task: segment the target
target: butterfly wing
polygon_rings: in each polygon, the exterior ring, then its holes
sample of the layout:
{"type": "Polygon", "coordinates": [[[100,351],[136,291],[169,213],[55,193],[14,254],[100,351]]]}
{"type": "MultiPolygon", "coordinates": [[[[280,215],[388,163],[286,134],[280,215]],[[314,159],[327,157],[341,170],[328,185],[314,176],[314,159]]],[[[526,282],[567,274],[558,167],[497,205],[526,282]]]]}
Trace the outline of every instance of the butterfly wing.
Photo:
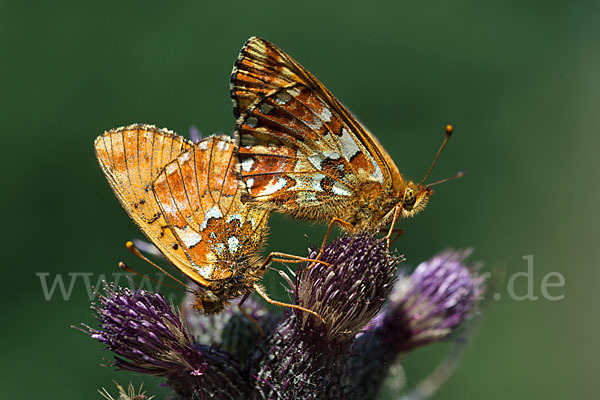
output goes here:
{"type": "Polygon", "coordinates": [[[310,86],[310,82],[317,83],[316,79],[283,51],[268,41],[252,36],[244,45],[233,68],[230,81],[230,92],[234,105],[234,114],[237,119],[250,105],[265,96],[281,88],[298,83],[303,83],[310,86]]]}
{"type": "Polygon", "coordinates": [[[355,196],[364,182],[369,181],[382,186],[384,180],[382,171],[365,147],[353,140],[348,127],[335,111],[330,109],[310,87],[298,84],[274,92],[247,110],[246,116],[237,126],[236,132],[239,142],[240,175],[246,186],[248,194],[253,200],[275,204],[288,212],[294,212],[296,208],[315,209],[309,213],[319,212],[326,204],[342,207],[355,196]]]}
{"type": "Polygon", "coordinates": [[[267,232],[267,220],[268,212],[249,207],[241,203],[241,194],[234,170],[237,161],[235,157],[235,147],[232,139],[224,136],[212,136],[200,142],[166,165],[153,184],[155,198],[168,225],[176,239],[178,246],[184,253],[188,261],[183,265],[177,265],[182,272],[196,282],[214,281],[224,279],[237,274],[236,270],[244,260],[255,258],[263,243],[267,232]]]}
{"type": "Polygon", "coordinates": [[[331,108],[336,110],[352,131],[385,167],[393,180],[401,175],[389,155],[376,139],[316,77],[290,56],[277,46],[267,40],[257,37],[252,37],[244,44],[233,69],[230,80],[230,93],[234,106],[234,114],[237,118],[244,113],[249,106],[268,94],[281,88],[301,83],[313,89],[331,108]]]}
{"type": "MultiPolygon", "coordinates": [[[[246,174],[242,167],[241,176],[247,187],[249,183],[257,186],[247,188],[251,197],[258,201],[288,205],[286,211],[293,211],[293,187],[285,175],[293,171],[311,178],[313,184],[324,171],[314,165],[306,167],[304,160],[311,156],[321,158],[327,164],[338,164],[338,171],[344,175],[333,181],[338,183],[336,191],[341,194],[330,197],[321,195],[321,200],[314,201],[314,195],[301,194],[305,198],[311,199],[315,206],[325,198],[336,204],[343,197],[341,184],[349,192],[361,190],[366,183],[380,184],[380,191],[392,190],[397,191],[405,185],[403,179],[391,158],[378,142],[329,91],[309,72],[279,48],[266,40],[254,37],[246,42],[235,65],[231,79],[231,93],[234,103],[234,114],[243,116],[239,119],[236,133],[241,146],[239,154],[240,162],[253,163],[256,171],[270,173],[260,178],[246,174]],[[265,118],[260,106],[271,115],[279,114],[278,128],[265,118]],[[344,169],[330,157],[332,151],[349,156],[343,158],[344,169]],[[293,101],[285,102],[276,96],[292,97],[293,101]],[[318,127],[313,130],[316,115],[318,127]],[[265,129],[265,124],[269,125],[267,135],[265,129]],[[253,152],[257,156],[246,156],[253,152]],[[258,184],[257,179],[265,183],[258,184]]],[[[313,215],[313,211],[305,210],[307,214],[313,215]]]]}
{"type": "Polygon", "coordinates": [[[94,144],[97,159],[111,187],[125,210],[143,232],[160,250],[167,257],[177,266],[187,261],[185,254],[181,251],[177,251],[173,246],[178,243],[176,238],[171,232],[152,193],[152,183],[167,163],[192,146],[187,140],[166,129],[159,129],[151,125],[135,124],[106,132],[97,138],[94,144]]]}

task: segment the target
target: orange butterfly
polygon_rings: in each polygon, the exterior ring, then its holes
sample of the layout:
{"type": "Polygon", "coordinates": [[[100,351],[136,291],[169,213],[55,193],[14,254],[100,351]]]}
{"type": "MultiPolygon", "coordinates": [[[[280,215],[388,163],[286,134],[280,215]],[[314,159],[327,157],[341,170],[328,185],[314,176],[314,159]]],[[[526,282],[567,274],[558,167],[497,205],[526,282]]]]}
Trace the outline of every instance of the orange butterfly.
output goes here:
{"type": "MultiPolygon", "coordinates": [[[[234,67],[231,78],[231,94],[234,105],[234,113],[238,119],[235,132],[240,164],[238,173],[246,188],[245,200],[264,208],[290,214],[298,218],[328,222],[339,221],[348,231],[375,230],[391,222],[390,234],[397,218],[410,217],[424,209],[432,192],[429,186],[422,185],[432,169],[420,183],[405,180],[390,156],[372,134],[308,71],[278,47],[263,39],[253,37],[246,42],[234,67]]],[[[448,125],[446,137],[438,156],[449,138],[453,128],[448,125]]]]}
{"type": "Polygon", "coordinates": [[[207,313],[216,313],[225,308],[230,300],[256,291],[270,303],[299,309],[316,314],[299,306],[285,304],[269,299],[258,282],[270,261],[291,261],[274,258],[285,257],[306,261],[306,259],[280,253],[271,253],[262,264],[258,253],[264,244],[268,229],[267,222],[269,212],[244,205],[234,171],[236,161],[234,144],[231,138],[224,136],[212,136],[194,144],[171,132],[148,125],[137,124],[109,131],[95,140],[95,149],[98,161],[112,188],[123,207],[144,233],[177,268],[198,285],[195,307],[207,313]]]}

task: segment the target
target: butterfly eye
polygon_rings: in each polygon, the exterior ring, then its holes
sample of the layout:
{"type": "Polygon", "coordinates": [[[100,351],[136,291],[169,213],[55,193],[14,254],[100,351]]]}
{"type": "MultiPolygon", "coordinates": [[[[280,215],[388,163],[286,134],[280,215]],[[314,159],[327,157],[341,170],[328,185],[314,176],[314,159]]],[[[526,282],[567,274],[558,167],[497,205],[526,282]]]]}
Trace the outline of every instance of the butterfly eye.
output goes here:
{"type": "Polygon", "coordinates": [[[410,188],[406,188],[406,189],[402,198],[402,204],[405,209],[410,210],[412,209],[416,201],[416,197],[415,192],[414,190],[410,188]]]}

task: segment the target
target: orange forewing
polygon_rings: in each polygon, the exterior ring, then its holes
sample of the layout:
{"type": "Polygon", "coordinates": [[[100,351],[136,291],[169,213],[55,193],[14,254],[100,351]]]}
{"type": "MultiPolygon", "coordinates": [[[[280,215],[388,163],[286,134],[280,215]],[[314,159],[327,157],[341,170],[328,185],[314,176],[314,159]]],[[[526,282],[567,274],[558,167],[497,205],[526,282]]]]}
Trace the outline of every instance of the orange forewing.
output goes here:
{"type": "Polygon", "coordinates": [[[166,129],[159,129],[151,125],[135,124],[106,132],[97,138],[94,144],[96,155],[100,165],[112,189],[126,211],[147,237],[176,265],[183,265],[187,260],[186,255],[181,251],[174,250],[173,247],[177,242],[162,214],[152,191],[152,182],[168,162],[176,158],[179,154],[192,146],[187,140],[166,129]]]}

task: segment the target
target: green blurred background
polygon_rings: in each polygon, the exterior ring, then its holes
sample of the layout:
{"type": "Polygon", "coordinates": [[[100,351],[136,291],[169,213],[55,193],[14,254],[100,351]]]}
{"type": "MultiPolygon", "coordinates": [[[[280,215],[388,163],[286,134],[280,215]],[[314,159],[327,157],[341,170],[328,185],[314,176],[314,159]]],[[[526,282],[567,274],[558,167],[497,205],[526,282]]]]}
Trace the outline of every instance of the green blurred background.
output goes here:
{"type": "MultiPolygon", "coordinates": [[[[431,178],[443,178],[465,168],[466,178],[439,186],[425,213],[400,224],[407,232],[396,244],[412,266],[445,247],[475,247],[474,259],[506,271],[505,281],[498,287],[480,329],[455,376],[442,389],[435,399],[475,398],[498,399],[594,399],[600,396],[597,293],[600,274],[598,263],[598,172],[600,77],[600,4],[596,1],[481,1],[419,2],[310,1],[292,2],[159,2],[0,2],[0,118],[4,143],[0,146],[2,170],[3,249],[1,398],[45,399],[100,398],[95,389],[104,386],[114,392],[112,380],[144,382],[150,394],[159,392],[158,381],[102,367],[103,347],[69,325],[93,321],[83,280],[77,277],[69,302],[57,293],[47,302],[37,273],[48,272],[50,283],[58,273],[93,272],[92,280],[115,271],[120,259],[149,274],[154,271],[126,251],[124,241],[142,235],[119,206],[96,163],[91,142],[104,130],[134,122],[155,123],[185,135],[193,123],[205,133],[232,132],[234,122],[228,92],[229,73],[241,46],[249,36],[260,35],[279,45],[321,79],[379,138],[406,176],[421,179],[442,139],[445,123],[455,124],[455,134],[431,178]],[[538,301],[510,299],[506,283],[513,274],[527,269],[526,255],[534,255],[533,289],[538,301]],[[558,271],[565,279],[564,287],[550,288],[551,296],[565,295],[561,301],[544,300],[540,287],[545,274],[558,271]]],[[[305,232],[317,243],[325,229],[277,216],[273,218],[269,249],[304,255],[306,247],[305,232]]],[[[448,346],[437,345],[416,352],[405,362],[409,386],[431,371],[448,346]]],[[[285,299],[275,272],[264,279],[276,298],[285,299]]],[[[527,293],[527,280],[516,279],[516,294],[527,293]]]]}

